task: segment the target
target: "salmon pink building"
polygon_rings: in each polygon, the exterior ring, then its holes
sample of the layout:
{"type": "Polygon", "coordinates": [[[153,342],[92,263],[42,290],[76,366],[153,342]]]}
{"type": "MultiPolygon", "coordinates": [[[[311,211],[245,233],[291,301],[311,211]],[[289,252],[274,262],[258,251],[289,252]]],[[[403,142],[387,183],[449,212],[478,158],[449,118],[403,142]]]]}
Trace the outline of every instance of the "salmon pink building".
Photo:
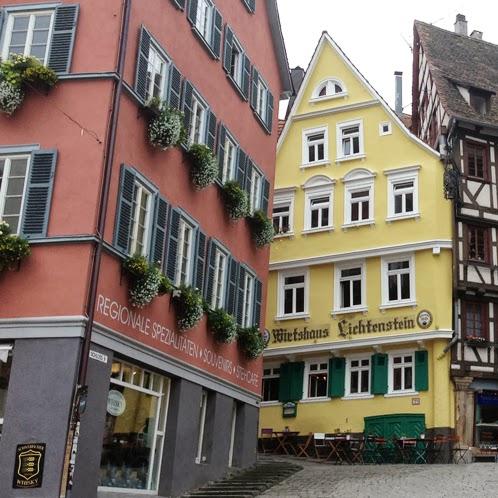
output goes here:
{"type": "Polygon", "coordinates": [[[193,328],[183,331],[179,329],[171,292],[158,296],[141,308],[130,297],[130,279],[122,265],[128,256],[143,255],[152,268],[156,263],[176,288],[198,288],[208,309],[225,309],[243,329],[260,326],[266,297],[269,248],[256,246],[248,217],[233,221],[226,212],[223,184],[236,181],[249,200],[249,213],[268,211],[274,176],[278,100],[292,91],[276,0],[82,0],[78,3],[23,0],[5,0],[0,5],[0,55],[4,61],[12,54],[33,55],[58,74],[58,83],[49,91],[27,86],[23,103],[11,116],[0,115],[0,219],[8,222],[13,233],[28,238],[32,254],[11,271],[0,272],[0,493],[1,497],[102,497],[113,491],[173,497],[223,475],[229,467],[245,467],[255,462],[262,365],[261,358],[249,359],[238,342],[217,342],[204,317],[193,328]],[[147,105],[157,101],[183,114],[186,133],[180,145],[165,149],[151,145],[151,124],[157,116],[147,105]],[[213,154],[220,172],[215,182],[201,189],[195,181],[192,156],[187,152],[192,143],[205,145],[213,154]]]}

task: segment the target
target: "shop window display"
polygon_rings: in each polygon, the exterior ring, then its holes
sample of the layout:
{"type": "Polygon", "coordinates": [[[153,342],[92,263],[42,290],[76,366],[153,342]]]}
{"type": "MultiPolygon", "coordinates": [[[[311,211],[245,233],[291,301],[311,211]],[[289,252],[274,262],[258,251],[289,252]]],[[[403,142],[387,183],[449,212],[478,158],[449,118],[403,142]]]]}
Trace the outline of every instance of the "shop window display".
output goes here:
{"type": "Polygon", "coordinates": [[[164,437],[169,389],[169,379],[138,367],[115,360],[113,363],[109,389],[101,463],[100,486],[108,488],[121,488],[147,490],[157,490],[159,473],[164,437]]]}
{"type": "Polygon", "coordinates": [[[498,391],[483,391],[476,394],[476,435],[477,443],[480,448],[485,448],[498,449],[498,391]]]}

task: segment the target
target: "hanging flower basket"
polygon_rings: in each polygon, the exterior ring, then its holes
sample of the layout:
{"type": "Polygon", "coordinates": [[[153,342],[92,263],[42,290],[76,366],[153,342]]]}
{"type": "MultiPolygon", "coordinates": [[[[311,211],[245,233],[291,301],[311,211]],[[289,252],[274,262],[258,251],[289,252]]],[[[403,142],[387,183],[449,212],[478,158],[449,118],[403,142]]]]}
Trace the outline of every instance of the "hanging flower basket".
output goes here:
{"type": "Polygon", "coordinates": [[[149,113],[150,119],[148,130],[150,143],[153,146],[163,150],[176,146],[185,140],[184,116],[180,111],[166,106],[156,100],[151,101],[147,107],[149,113]]]}
{"type": "Polygon", "coordinates": [[[465,341],[465,342],[468,346],[475,347],[481,347],[486,346],[488,345],[488,341],[486,338],[479,336],[466,336],[465,341]]]}
{"type": "Polygon", "coordinates": [[[126,259],[123,264],[123,270],[127,273],[129,282],[129,301],[132,306],[138,308],[142,308],[149,304],[158,294],[167,292],[167,284],[169,283],[156,265],[150,264],[144,256],[135,255],[126,259]]]}
{"type": "Polygon", "coordinates": [[[0,273],[17,268],[21,261],[30,255],[30,247],[28,241],[20,236],[12,235],[8,223],[0,221],[0,273]]]}
{"type": "Polygon", "coordinates": [[[231,343],[237,335],[237,325],[234,317],[222,309],[207,310],[207,319],[208,327],[214,335],[215,340],[221,343],[231,343]]]}
{"type": "Polygon", "coordinates": [[[242,189],[237,181],[229,181],[222,186],[222,195],[225,207],[231,219],[240,219],[247,215],[249,208],[249,199],[246,191],[242,189]]]}
{"type": "Polygon", "coordinates": [[[192,287],[183,286],[173,292],[173,303],[176,313],[177,325],[180,331],[185,331],[191,329],[196,326],[201,319],[204,311],[202,297],[197,289],[193,289],[192,287]]]}
{"type": "Polygon", "coordinates": [[[19,86],[17,87],[5,80],[0,82],[0,111],[10,116],[12,114],[20,107],[23,102],[24,98],[24,94],[19,86]]]}
{"type": "Polygon", "coordinates": [[[250,327],[246,328],[238,328],[237,338],[239,346],[246,356],[250,359],[254,359],[261,355],[265,347],[265,343],[263,338],[258,328],[256,327],[250,327]]]}
{"type": "Polygon", "coordinates": [[[260,210],[254,212],[254,214],[248,218],[249,223],[253,239],[258,247],[262,247],[266,245],[271,243],[273,239],[275,234],[273,224],[272,222],[264,212],[260,210]]]}
{"type": "Polygon", "coordinates": [[[191,179],[195,187],[199,190],[206,187],[214,182],[218,175],[218,165],[215,157],[210,148],[202,144],[192,144],[188,152],[191,161],[190,170],[191,179]]]}

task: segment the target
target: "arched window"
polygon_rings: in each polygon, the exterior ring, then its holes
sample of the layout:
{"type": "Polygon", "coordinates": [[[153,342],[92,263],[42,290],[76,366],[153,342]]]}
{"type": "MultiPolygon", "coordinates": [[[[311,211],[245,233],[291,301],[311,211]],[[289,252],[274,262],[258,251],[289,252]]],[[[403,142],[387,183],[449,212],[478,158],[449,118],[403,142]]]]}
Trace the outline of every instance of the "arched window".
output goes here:
{"type": "Polygon", "coordinates": [[[319,98],[332,97],[338,95],[345,95],[346,91],[344,84],[340,81],[336,79],[328,79],[328,80],[321,82],[317,87],[314,93],[313,98],[319,98]]]}

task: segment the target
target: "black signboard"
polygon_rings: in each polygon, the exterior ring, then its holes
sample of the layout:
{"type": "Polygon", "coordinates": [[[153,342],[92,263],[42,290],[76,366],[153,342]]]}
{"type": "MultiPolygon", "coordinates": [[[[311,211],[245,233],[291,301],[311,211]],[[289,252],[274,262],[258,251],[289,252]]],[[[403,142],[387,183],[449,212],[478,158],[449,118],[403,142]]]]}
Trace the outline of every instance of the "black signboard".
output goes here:
{"type": "Polygon", "coordinates": [[[285,418],[289,418],[296,417],[297,415],[297,403],[293,402],[288,402],[282,405],[282,417],[285,418]]]}
{"type": "Polygon", "coordinates": [[[17,445],[15,463],[13,483],[13,489],[41,488],[42,484],[43,472],[46,443],[29,443],[27,444],[21,444],[17,445]]]}

